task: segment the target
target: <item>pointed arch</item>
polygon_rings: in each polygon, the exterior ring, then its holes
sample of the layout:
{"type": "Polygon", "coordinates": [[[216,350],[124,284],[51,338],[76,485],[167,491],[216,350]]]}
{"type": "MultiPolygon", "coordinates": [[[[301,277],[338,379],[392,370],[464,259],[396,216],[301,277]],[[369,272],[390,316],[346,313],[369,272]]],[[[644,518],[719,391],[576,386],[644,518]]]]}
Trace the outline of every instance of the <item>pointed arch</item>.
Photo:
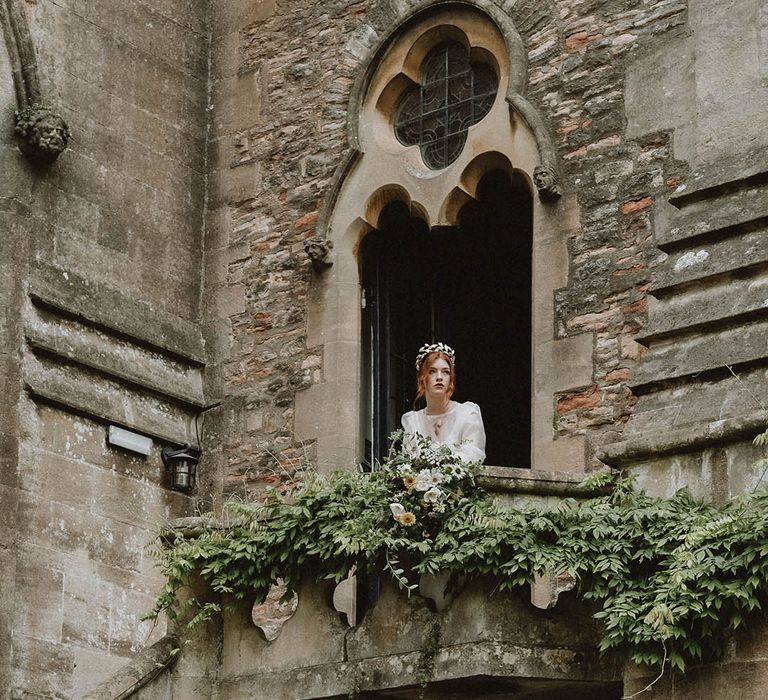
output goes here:
{"type": "MultiPolygon", "coordinates": [[[[330,219],[343,183],[365,151],[365,147],[360,138],[360,120],[363,103],[382,58],[407,28],[432,12],[468,8],[483,14],[496,28],[503,38],[511,79],[508,83],[504,96],[513,117],[518,116],[534,136],[539,156],[538,167],[558,180],[560,171],[555,142],[542,114],[525,96],[528,80],[528,61],[523,40],[511,16],[491,0],[421,0],[411,5],[400,7],[402,11],[394,17],[390,29],[371,43],[359,62],[360,70],[356,71],[348,102],[346,125],[348,150],[335,171],[322,202],[316,235],[321,239],[329,236],[330,219]]],[[[551,14],[551,8],[546,8],[537,0],[534,14],[538,20],[551,14]]],[[[409,68],[416,58],[423,53],[422,49],[410,55],[409,68]]],[[[541,188],[543,199],[553,199],[541,188]]],[[[389,97],[391,103],[398,90],[394,89],[389,97]]],[[[555,197],[560,195],[558,188],[555,197]]]]}
{"type": "MultiPolygon", "coordinates": [[[[313,278],[308,345],[323,348],[325,380],[296,396],[296,437],[316,441],[319,467],[327,469],[360,462],[365,452],[365,356],[361,340],[368,300],[363,299],[365,240],[379,228],[378,216],[392,201],[405,203],[408,220],[418,219],[434,234],[460,228],[462,218],[483,205],[480,183],[489,173],[505,174],[519,195],[528,197],[531,224],[527,247],[514,253],[531,261],[527,269],[520,272],[529,291],[527,301],[518,296],[527,316],[519,342],[529,347],[529,396],[531,457],[515,466],[558,466],[546,461],[555,453],[553,382],[551,369],[556,351],[553,306],[554,290],[566,284],[568,265],[566,242],[559,219],[577,220],[575,198],[556,199],[533,196],[537,169],[544,166],[556,172],[555,149],[543,119],[523,96],[527,78],[527,64],[522,41],[509,17],[490,1],[433,2],[421,2],[397,20],[395,29],[369,47],[365,68],[355,82],[349,101],[348,132],[350,151],[337,170],[323,204],[317,231],[333,243],[333,268],[313,278]],[[405,145],[393,136],[394,110],[416,78],[419,62],[443,39],[457,42],[498,71],[498,94],[485,118],[469,127],[465,144],[457,160],[433,169],[425,164],[417,146],[405,145]]],[[[505,314],[498,302],[494,302],[495,313],[505,314]]],[[[580,451],[569,447],[568,458],[580,451]]],[[[383,240],[387,246],[397,237],[383,240]]],[[[489,238],[482,245],[494,245],[489,238]]]]}

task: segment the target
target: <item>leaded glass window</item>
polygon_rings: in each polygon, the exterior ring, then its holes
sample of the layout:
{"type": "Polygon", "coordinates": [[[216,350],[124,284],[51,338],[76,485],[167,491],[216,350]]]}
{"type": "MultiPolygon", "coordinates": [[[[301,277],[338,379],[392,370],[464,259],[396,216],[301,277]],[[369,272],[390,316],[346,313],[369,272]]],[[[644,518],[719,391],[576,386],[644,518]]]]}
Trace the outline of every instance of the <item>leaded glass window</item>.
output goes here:
{"type": "Polygon", "coordinates": [[[428,167],[435,170],[445,168],[459,157],[466,141],[468,129],[486,116],[494,102],[498,85],[497,75],[491,67],[485,64],[471,62],[467,49],[457,41],[439,45],[426,56],[421,69],[421,84],[408,89],[399,101],[395,115],[395,133],[399,141],[407,146],[419,145],[423,160],[428,167]]]}

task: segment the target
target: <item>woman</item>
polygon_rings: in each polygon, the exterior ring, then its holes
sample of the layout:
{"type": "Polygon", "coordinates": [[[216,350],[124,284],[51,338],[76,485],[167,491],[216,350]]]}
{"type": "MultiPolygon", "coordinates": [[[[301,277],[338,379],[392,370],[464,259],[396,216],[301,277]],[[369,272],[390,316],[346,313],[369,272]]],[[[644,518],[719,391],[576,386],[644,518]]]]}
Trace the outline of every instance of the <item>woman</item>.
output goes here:
{"type": "MultiPolygon", "coordinates": [[[[405,413],[401,419],[405,435],[419,434],[430,438],[438,444],[447,445],[465,462],[482,462],[485,458],[485,433],[479,406],[471,402],[460,403],[450,400],[455,388],[455,351],[443,343],[421,346],[416,359],[417,375],[417,395],[414,403],[422,397],[426,399],[426,408],[405,413]]],[[[406,438],[406,450],[409,443],[406,438]]]]}

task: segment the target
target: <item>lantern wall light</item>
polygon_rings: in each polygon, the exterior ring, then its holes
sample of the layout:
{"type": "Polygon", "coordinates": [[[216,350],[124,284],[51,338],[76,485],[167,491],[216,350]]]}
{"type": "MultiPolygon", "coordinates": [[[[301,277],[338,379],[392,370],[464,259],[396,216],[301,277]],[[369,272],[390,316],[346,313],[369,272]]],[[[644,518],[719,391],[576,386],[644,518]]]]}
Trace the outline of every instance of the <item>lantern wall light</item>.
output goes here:
{"type": "Polygon", "coordinates": [[[162,460],[166,468],[171,474],[171,489],[182,492],[189,492],[194,488],[196,475],[196,468],[199,457],[191,448],[191,444],[187,443],[178,450],[170,446],[164,447],[161,453],[162,460]]]}

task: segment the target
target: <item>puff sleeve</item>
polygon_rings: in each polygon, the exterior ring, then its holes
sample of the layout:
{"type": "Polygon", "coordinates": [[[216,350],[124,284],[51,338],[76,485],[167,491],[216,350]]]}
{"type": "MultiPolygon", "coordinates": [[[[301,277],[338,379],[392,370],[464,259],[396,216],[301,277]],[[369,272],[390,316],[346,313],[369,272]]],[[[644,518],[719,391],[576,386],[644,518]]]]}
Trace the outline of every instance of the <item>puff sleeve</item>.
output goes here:
{"type": "Polygon", "coordinates": [[[459,433],[457,442],[452,449],[462,459],[468,462],[483,462],[485,458],[486,437],[480,409],[476,403],[467,402],[462,405],[462,415],[460,419],[459,433]]]}
{"type": "Polygon", "coordinates": [[[401,422],[404,433],[409,434],[417,433],[417,416],[415,411],[408,411],[402,415],[401,422]]]}

